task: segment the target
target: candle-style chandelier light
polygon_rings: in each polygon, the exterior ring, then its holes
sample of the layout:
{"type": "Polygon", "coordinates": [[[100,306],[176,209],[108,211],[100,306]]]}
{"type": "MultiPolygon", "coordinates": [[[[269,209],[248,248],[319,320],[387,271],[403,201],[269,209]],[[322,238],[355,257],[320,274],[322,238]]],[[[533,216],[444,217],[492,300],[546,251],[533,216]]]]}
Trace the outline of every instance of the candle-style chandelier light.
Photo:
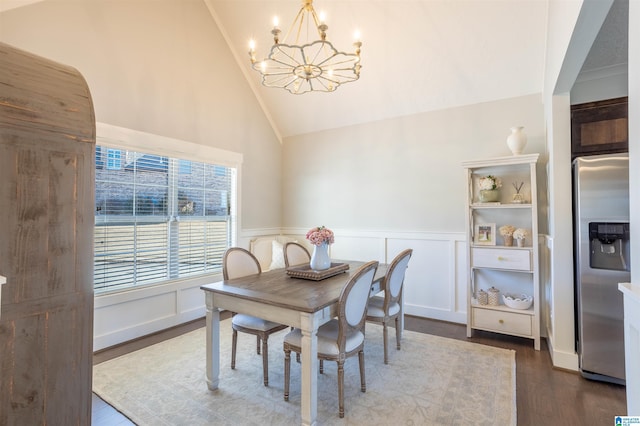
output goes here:
{"type": "Polygon", "coordinates": [[[281,31],[278,26],[278,19],[274,17],[274,26],[271,32],[274,42],[268,57],[261,61],[256,61],[255,42],[251,39],[249,54],[251,59],[252,67],[262,75],[262,85],[269,87],[283,88],[294,94],[301,94],[314,91],[331,92],[335,90],[342,84],[358,80],[360,73],[360,49],[362,44],[358,34],[354,43],[355,53],[339,52],[326,38],[327,26],[321,13],[319,17],[312,6],[313,0],[302,0],[302,6],[282,42],[280,40],[281,31]],[[287,39],[295,29],[296,33],[295,44],[286,44],[287,39]],[[314,41],[309,41],[316,30],[320,38],[314,41]],[[306,33],[306,41],[302,43],[300,39],[303,32],[306,33]]]}

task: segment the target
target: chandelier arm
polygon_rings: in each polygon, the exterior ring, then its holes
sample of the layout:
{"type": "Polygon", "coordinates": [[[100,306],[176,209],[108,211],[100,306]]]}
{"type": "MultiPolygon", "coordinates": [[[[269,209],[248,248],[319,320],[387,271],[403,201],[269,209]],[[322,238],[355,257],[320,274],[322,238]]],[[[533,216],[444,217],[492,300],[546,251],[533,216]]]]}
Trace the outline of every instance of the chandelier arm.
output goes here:
{"type": "MultiPolygon", "coordinates": [[[[285,74],[287,75],[283,75],[279,78],[272,81],[272,84],[279,84],[280,82],[289,80],[291,78],[291,74],[285,74]]],[[[287,87],[286,86],[291,83],[286,83],[288,84],[284,84],[283,87],[287,87]]]]}
{"type": "Polygon", "coordinates": [[[335,58],[339,56],[345,56],[351,59],[346,59],[334,62],[331,64],[338,66],[344,64],[348,64],[353,63],[353,66],[348,68],[343,68],[345,69],[349,69],[353,68],[358,61],[356,56],[352,55],[341,52],[338,53],[340,54],[336,54],[326,58],[317,64],[320,66],[324,65],[326,63],[330,60],[335,58]]]}
{"type": "MultiPolygon", "coordinates": [[[[290,59],[292,63],[296,64],[298,66],[303,64],[294,57],[282,49],[278,49],[279,54],[280,53],[284,56],[290,59]]],[[[270,59],[275,62],[286,66],[292,66],[289,64],[284,62],[276,57],[272,55],[270,55],[270,59]]],[[[289,47],[291,46],[286,46],[289,47]]]]}
{"type": "Polygon", "coordinates": [[[318,66],[323,69],[332,70],[334,73],[339,72],[349,72],[353,73],[354,72],[356,67],[355,65],[347,67],[335,67],[323,65],[324,66],[318,66]]]}
{"type": "Polygon", "coordinates": [[[296,37],[296,43],[298,43],[299,35],[300,35],[301,27],[303,19],[305,6],[303,5],[298,12],[296,16],[288,30],[286,35],[283,39],[283,41],[287,40],[292,31],[296,25],[296,22],[300,21],[300,23],[296,37]]]}
{"type": "Polygon", "coordinates": [[[265,76],[290,76],[292,75],[291,71],[287,70],[288,71],[274,72],[262,74],[265,76]]]}
{"type": "MultiPolygon", "coordinates": [[[[317,83],[325,89],[327,89],[324,91],[330,91],[328,86],[325,84],[324,83],[322,78],[317,78],[316,81],[317,83]]],[[[313,87],[312,83],[310,81],[310,85],[313,87]]]]}
{"type": "MultiPolygon", "coordinates": [[[[315,64],[317,59],[321,53],[325,53],[323,54],[327,55],[327,52],[323,51],[322,47],[316,51],[314,55],[312,60],[308,60],[310,59],[305,57],[305,63],[315,64]]],[[[327,56],[327,57],[319,62],[318,65],[320,66],[333,56],[327,56]]]]}
{"type": "Polygon", "coordinates": [[[322,77],[317,79],[319,84],[323,87],[325,92],[332,92],[336,90],[342,83],[341,82],[332,80],[326,77],[322,77]]]}
{"type": "Polygon", "coordinates": [[[318,80],[326,80],[336,85],[336,87],[342,84],[339,80],[331,77],[335,77],[335,73],[333,76],[327,76],[323,75],[320,77],[318,77],[318,80]]]}
{"type": "Polygon", "coordinates": [[[319,36],[324,40],[323,35],[323,33],[320,28],[320,24],[319,19],[314,8],[312,6],[310,12],[313,18],[313,20],[319,36]]]}
{"type": "MultiPolygon", "coordinates": [[[[337,82],[339,84],[343,84],[351,82],[358,80],[355,76],[351,76],[347,75],[347,76],[340,75],[336,76],[335,72],[331,81],[337,82]]],[[[326,77],[325,77],[324,78],[328,80],[330,79],[326,77]]]]}
{"type": "Polygon", "coordinates": [[[295,88],[295,84],[298,79],[300,78],[296,77],[292,79],[282,87],[285,88],[291,92],[292,93],[296,93],[289,88],[293,85],[295,88]]]}

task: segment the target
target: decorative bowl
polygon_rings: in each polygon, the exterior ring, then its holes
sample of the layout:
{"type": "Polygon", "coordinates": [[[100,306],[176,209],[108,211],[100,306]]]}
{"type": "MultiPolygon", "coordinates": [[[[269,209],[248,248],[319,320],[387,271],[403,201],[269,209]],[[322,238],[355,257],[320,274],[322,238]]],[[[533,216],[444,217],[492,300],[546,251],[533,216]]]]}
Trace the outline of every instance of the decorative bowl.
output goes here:
{"type": "Polygon", "coordinates": [[[503,294],[503,301],[505,305],[511,308],[524,310],[529,308],[533,302],[533,297],[523,294],[518,295],[508,294],[503,294]]]}

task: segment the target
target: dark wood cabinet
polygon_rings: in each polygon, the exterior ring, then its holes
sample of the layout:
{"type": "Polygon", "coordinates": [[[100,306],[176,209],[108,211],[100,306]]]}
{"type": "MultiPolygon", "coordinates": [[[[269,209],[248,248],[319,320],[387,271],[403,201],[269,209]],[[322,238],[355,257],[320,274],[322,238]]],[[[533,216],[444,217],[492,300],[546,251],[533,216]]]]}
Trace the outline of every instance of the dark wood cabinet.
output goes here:
{"type": "Polygon", "coordinates": [[[618,98],[575,105],[571,106],[571,121],[572,159],[578,156],[624,152],[628,152],[628,97],[618,98]]]}

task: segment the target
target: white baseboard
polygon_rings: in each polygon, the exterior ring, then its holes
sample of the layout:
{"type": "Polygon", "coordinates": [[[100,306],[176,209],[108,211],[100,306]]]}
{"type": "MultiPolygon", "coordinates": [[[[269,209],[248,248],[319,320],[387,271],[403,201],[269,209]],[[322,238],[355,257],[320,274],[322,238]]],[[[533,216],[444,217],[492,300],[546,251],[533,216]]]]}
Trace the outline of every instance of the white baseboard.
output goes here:
{"type": "Polygon", "coordinates": [[[578,354],[574,352],[561,351],[554,348],[554,340],[553,335],[547,327],[547,343],[553,366],[557,368],[573,371],[579,371],[579,361],[578,354]]]}

